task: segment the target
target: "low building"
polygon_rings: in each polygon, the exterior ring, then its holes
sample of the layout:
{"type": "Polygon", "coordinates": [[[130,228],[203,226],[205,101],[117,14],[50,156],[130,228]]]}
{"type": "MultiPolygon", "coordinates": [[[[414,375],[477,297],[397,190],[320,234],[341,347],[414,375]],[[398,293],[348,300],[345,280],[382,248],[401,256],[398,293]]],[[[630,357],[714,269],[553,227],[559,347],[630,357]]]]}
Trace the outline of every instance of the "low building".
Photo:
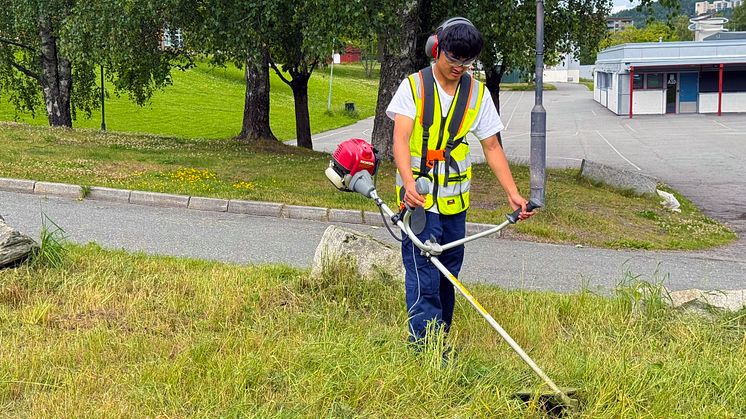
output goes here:
{"type": "Polygon", "coordinates": [[[594,79],[594,100],[618,115],[692,113],[746,112],[746,39],[714,39],[701,42],[670,42],[623,44],[603,50],[597,56],[594,79]]]}
{"type": "Polygon", "coordinates": [[[545,66],[543,73],[543,81],[546,83],[555,83],[559,82],[564,83],[579,83],[581,66],[578,60],[574,58],[574,54],[565,54],[557,65],[553,66],[545,66]]]}

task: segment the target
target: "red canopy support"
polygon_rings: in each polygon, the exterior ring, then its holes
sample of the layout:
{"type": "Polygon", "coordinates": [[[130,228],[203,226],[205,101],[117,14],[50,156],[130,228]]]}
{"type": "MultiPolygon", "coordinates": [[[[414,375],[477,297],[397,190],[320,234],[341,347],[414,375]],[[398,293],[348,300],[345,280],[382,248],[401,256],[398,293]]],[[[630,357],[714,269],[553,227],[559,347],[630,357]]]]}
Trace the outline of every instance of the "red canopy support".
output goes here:
{"type": "Polygon", "coordinates": [[[722,110],[722,104],[723,82],[723,69],[724,65],[723,64],[719,64],[719,80],[718,101],[718,116],[721,116],[722,110]]]}
{"type": "Polygon", "coordinates": [[[634,68],[632,65],[630,68],[630,93],[629,114],[630,120],[633,116],[633,104],[634,82],[634,68]]]}

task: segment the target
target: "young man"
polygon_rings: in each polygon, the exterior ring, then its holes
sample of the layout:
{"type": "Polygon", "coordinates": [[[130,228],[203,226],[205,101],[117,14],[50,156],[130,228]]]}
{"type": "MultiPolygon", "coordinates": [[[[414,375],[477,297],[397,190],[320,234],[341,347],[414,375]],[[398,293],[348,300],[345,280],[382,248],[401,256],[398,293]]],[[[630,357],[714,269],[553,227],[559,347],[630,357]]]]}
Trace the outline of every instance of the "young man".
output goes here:
{"type": "MultiPolygon", "coordinates": [[[[436,33],[430,54],[435,60],[434,64],[403,80],[387,109],[387,115],[394,120],[393,149],[397,172],[397,190],[400,198],[411,207],[424,207],[426,211],[425,229],[418,236],[423,242],[431,236],[443,244],[465,237],[466,210],[469,206],[469,191],[471,176],[469,148],[464,138],[469,131],[480,139],[486,161],[498,179],[513,210],[521,208],[521,220],[534,214],[526,212],[526,200],[519,194],[504,153],[496,135],[504,128],[488,91],[467,73],[482,49],[483,42],[480,32],[465,18],[454,18],[445,22],[436,33]],[[420,195],[415,188],[415,180],[425,176],[430,182],[430,193],[425,196],[420,195]]],[[[447,332],[452,321],[455,298],[454,288],[405,236],[402,245],[402,253],[405,270],[406,300],[409,318],[410,341],[420,342],[425,338],[428,324],[435,321],[435,326],[447,332]]],[[[444,252],[439,259],[455,276],[459,275],[465,249],[461,246],[444,252]]]]}

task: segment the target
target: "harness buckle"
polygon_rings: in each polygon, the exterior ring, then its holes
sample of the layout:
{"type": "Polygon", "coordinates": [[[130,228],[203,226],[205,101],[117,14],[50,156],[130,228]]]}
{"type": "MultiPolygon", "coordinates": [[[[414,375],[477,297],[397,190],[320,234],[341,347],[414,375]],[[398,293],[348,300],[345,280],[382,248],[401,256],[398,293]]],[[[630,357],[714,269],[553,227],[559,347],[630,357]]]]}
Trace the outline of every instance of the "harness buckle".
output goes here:
{"type": "Polygon", "coordinates": [[[445,161],[445,149],[441,149],[439,150],[427,150],[426,163],[427,167],[431,169],[433,168],[436,161],[445,161]]]}

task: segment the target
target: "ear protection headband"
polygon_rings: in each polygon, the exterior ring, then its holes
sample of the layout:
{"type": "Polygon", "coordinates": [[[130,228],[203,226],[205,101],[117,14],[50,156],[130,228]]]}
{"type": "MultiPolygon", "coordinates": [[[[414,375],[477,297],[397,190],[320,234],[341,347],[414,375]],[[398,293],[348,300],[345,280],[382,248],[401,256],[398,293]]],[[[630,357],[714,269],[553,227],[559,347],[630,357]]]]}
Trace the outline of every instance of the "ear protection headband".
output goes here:
{"type": "Polygon", "coordinates": [[[452,25],[459,24],[465,24],[474,27],[474,26],[468,19],[461,17],[455,17],[447,20],[440,25],[436,30],[434,34],[429,37],[426,43],[425,48],[425,55],[433,59],[437,58],[439,43],[438,37],[445,28],[452,25]]]}

